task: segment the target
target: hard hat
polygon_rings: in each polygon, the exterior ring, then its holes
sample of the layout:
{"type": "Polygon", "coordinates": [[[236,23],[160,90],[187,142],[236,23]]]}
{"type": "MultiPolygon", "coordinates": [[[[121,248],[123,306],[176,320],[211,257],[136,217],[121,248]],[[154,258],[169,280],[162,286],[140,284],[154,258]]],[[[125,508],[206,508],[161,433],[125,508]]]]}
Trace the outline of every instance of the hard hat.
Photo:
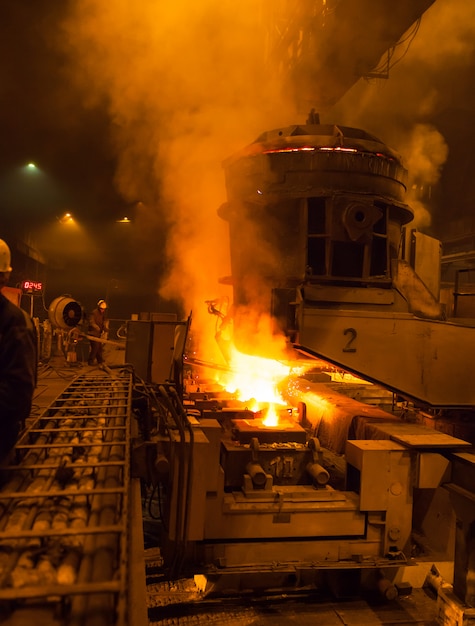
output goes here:
{"type": "Polygon", "coordinates": [[[107,304],[105,300],[101,299],[102,300],[99,300],[97,304],[98,308],[102,308],[106,309],[107,308],[107,304]]]}
{"type": "Polygon", "coordinates": [[[12,272],[11,263],[11,254],[10,249],[6,242],[0,239],[0,272],[12,272]]]}

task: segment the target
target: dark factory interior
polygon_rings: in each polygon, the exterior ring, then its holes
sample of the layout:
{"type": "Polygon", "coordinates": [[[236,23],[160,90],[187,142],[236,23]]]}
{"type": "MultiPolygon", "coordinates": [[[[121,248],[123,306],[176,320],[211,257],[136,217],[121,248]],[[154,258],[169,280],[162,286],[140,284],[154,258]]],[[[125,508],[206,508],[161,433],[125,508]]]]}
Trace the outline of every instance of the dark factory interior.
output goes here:
{"type": "Polygon", "coordinates": [[[6,0],[0,8],[4,27],[1,61],[0,237],[10,248],[12,270],[1,294],[32,318],[37,336],[37,381],[30,415],[20,432],[10,462],[0,467],[0,623],[10,626],[149,626],[306,624],[468,626],[475,624],[475,402],[470,344],[475,348],[475,6],[468,0],[223,0],[100,3],[90,0],[6,0]],[[109,326],[94,335],[89,320],[103,301],[109,326]]]}

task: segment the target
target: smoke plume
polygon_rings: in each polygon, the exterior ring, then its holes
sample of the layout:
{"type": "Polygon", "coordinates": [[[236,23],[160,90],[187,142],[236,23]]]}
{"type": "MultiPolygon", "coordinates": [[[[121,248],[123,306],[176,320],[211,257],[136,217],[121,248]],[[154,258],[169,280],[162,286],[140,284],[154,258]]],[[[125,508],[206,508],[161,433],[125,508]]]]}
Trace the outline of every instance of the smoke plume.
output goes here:
{"type": "MultiPolygon", "coordinates": [[[[193,311],[194,326],[214,327],[215,319],[208,315],[204,301],[228,297],[227,289],[219,280],[230,273],[227,224],[217,216],[217,210],[226,198],[221,164],[224,159],[255,139],[262,131],[299,122],[293,104],[282,96],[282,84],[274,83],[264,61],[268,37],[267,19],[274,3],[255,0],[214,0],[159,2],[155,0],[100,2],[93,0],[72,0],[70,15],[64,23],[63,46],[68,55],[68,81],[73,75],[86,108],[105,107],[109,115],[118,163],[115,182],[122,196],[135,207],[135,261],[138,281],[143,268],[157,267],[157,288],[162,296],[179,300],[185,313],[193,311]]],[[[456,92],[461,98],[469,96],[470,82],[450,83],[474,49],[475,4],[464,0],[437,0],[422,18],[420,28],[410,45],[397,50],[388,80],[359,81],[331,111],[321,111],[322,122],[360,127],[380,137],[385,143],[401,153],[410,168],[410,187],[426,188],[436,182],[448,153],[446,142],[434,119],[456,92]]],[[[422,224],[430,224],[423,197],[417,198],[422,224]]]]}
{"type": "Polygon", "coordinates": [[[226,223],[217,217],[217,209],[225,199],[222,160],[254,139],[263,129],[289,123],[292,115],[285,102],[275,100],[281,85],[270,85],[263,63],[265,28],[255,1],[203,0],[197,3],[181,0],[169,3],[146,0],[136,3],[120,0],[110,3],[91,0],[77,0],[64,27],[66,45],[86,107],[106,106],[110,116],[118,159],[116,183],[120,192],[129,202],[138,204],[135,227],[139,265],[155,264],[161,259],[160,293],[163,297],[180,301],[185,312],[193,310],[194,325],[199,325],[202,315],[207,316],[204,299],[222,296],[219,278],[229,275],[229,246],[226,223]]]}
{"type": "MultiPolygon", "coordinates": [[[[428,212],[438,210],[429,201],[428,192],[440,178],[450,156],[450,132],[456,112],[462,110],[473,112],[475,100],[471,87],[475,46],[475,4],[461,0],[437,0],[423,15],[415,37],[396,47],[388,79],[361,79],[325,116],[340,123],[363,128],[379,138],[402,155],[409,174],[407,199],[416,213],[415,227],[429,228],[435,217],[428,212]]],[[[441,230],[447,218],[447,206],[440,210],[441,230]]]]}

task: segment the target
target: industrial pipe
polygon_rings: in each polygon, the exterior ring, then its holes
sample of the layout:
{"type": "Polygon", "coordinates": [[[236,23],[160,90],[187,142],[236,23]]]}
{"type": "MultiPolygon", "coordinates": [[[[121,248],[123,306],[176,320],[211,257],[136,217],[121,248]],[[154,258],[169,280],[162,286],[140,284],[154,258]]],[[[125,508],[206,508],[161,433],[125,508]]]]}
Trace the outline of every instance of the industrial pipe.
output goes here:
{"type": "Polygon", "coordinates": [[[266,482],[266,474],[264,470],[260,464],[253,461],[250,461],[246,466],[246,470],[251,478],[254,487],[261,487],[265,486],[266,482]]]}
{"type": "Polygon", "coordinates": [[[306,467],[307,472],[312,478],[315,483],[320,486],[326,485],[328,483],[330,476],[328,471],[318,463],[309,462],[306,467]]]}

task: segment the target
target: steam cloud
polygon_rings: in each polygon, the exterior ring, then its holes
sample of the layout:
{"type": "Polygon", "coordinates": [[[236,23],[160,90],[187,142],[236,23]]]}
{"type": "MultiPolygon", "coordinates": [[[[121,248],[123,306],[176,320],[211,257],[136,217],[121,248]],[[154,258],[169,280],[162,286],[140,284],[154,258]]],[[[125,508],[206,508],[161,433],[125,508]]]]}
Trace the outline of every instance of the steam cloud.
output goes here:
{"type": "Polygon", "coordinates": [[[193,325],[214,324],[206,312],[203,300],[221,295],[218,279],[230,274],[227,224],[217,216],[217,209],[225,199],[222,160],[252,140],[266,128],[288,124],[293,115],[277,93],[281,86],[270,84],[263,64],[265,29],[255,1],[203,0],[197,3],[181,0],[169,3],[146,0],[136,3],[119,0],[112,3],[78,0],[64,26],[68,49],[74,60],[76,78],[88,106],[106,103],[113,126],[119,162],[116,180],[120,193],[131,202],[140,201],[136,219],[138,262],[144,265],[165,257],[166,272],[159,287],[162,297],[180,300],[185,312],[193,310],[193,325]],[[157,249],[166,231],[165,250],[157,249]]]}
{"type": "Polygon", "coordinates": [[[397,62],[389,71],[389,79],[360,80],[331,111],[332,119],[343,120],[348,125],[363,128],[377,136],[402,155],[409,172],[408,196],[407,201],[416,212],[414,227],[428,228],[435,217],[429,214],[425,197],[413,193],[415,189],[427,189],[438,181],[449,156],[448,139],[439,125],[439,119],[446,112],[455,108],[473,111],[474,99],[470,91],[473,55],[475,51],[475,4],[461,0],[437,0],[423,15],[416,35],[410,44],[397,48],[394,57],[397,62]]]}
{"type": "Polygon", "coordinates": [[[412,183],[407,195],[407,200],[414,211],[414,221],[412,226],[423,230],[428,228],[431,224],[431,216],[425,205],[420,199],[430,195],[431,189],[440,179],[441,171],[448,154],[448,147],[443,137],[439,131],[430,125],[423,124],[413,126],[412,133],[408,139],[409,144],[407,148],[403,148],[408,157],[406,161],[412,183]]]}
{"type": "MultiPolygon", "coordinates": [[[[222,160],[257,137],[264,130],[298,122],[293,104],[282,99],[282,84],[272,84],[263,60],[266,43],[266,23],[261,12],[266,2],[218,0],[159,2],[155,0],[100,2],[93,0],[74,0],[70,17],[64,24],[64,44],[73,60],[75,77],[88,107],[105,103],[112,123],[119,163],[116,180],[119,191],[129,202],[138,202],[136,217],[138,267],[156,263],[158,258],[164,258],[165,273],[161,277],[160,292],[164,297],[179,299],[185,312],[192,310],[194,324],[212,326],[216,321],[207,314],[204,299],[227,297],[225,286],[217,286],[220,278],[230,274],[227,226],[215,213],[225,199],[222,160]]],[[[406,56],[391,71],[389,81],[367,83],[361,79],[331,111],[322,111],[322,122],[333,122],[367,129],[404,156],[418,185],[434,184],[447,156],[446,142],[436,127],[427,125],[427,119],[445,105],[444,84],[474,48],[475,4],[464,0],[438,0],[423,16],[421,27],[406,56]],[[436,71],[443,79],[434,81],[436,71]]],[[[422,224],[429,223],[422,204],[422,224]]]]}

